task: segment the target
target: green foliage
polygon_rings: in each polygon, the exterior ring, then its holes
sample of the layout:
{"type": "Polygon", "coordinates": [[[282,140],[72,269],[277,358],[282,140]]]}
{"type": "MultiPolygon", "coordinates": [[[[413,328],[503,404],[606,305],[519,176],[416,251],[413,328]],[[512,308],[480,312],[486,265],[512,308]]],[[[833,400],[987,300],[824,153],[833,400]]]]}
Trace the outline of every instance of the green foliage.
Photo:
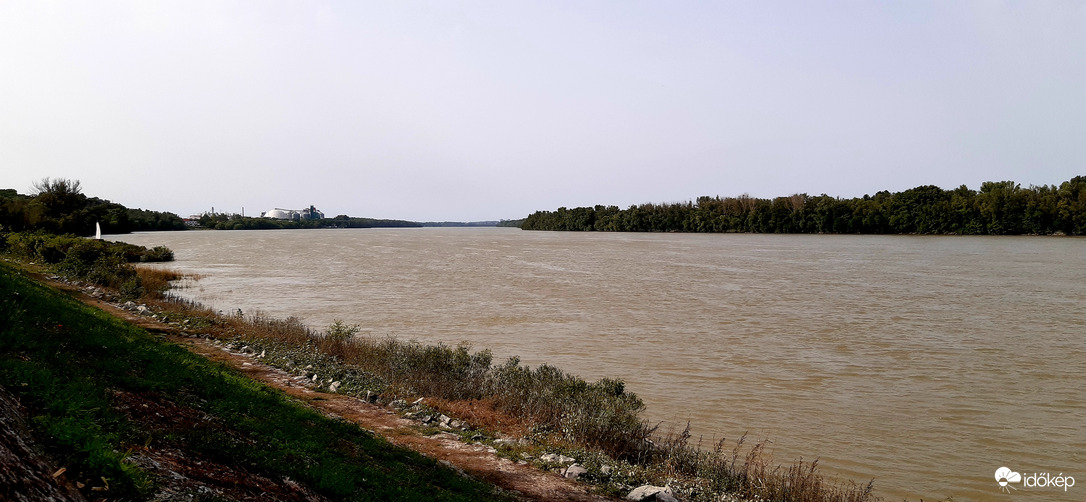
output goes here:
{"type": "Polygon", "coordinates": [[[199,220],[199,224],[203,227],[216,230],[252,230],[287,229],[342,228],[381,228],[422,227],[419,223],[410,221],[366,218],[353,218],[342,214],[334,218],[286,220],[258,217],[247,217],[246,216],[221,214],[203,214],[199,220]]]}
{"type": "Polygon", "coordinates": [[[58,234],[70,234],[86,236],[95,234],[95,223],[101,224],[103,234],[118,234],[136,231],[163,230],[182,230],[186,228],[182,219],[173,213],[129,209],[119,204],[93,197],[88,197],[82,193],[80,181],[74,180],[45,178],[33,186],[37,193],[30,196],[19,195],[15,190],[7,189],[0,191],[0,231],[16,232],[35,231],[58,234]]]}
{"type": "Polygon", "coordinates": [[[396,393],[407,395],[424,395],[452,399],[479,399],[484,397],[486,380],[491,364],[491,353],[486,350],[472,354],[467,346],[425,345],[413,342],[403,342],[390,337],[382,340],[360,337],[353,339],[346,353],[346,360],[390,383],[396,393]]]}
{"type": "Polygon", "coordinates": [[[100,257],[106,255],[115,256],[125,263],[144,262],[173,261],[173,251],[163,246],[159,246],[151,249],[142,246],[119,242],[90,239],[69,235],[54,235],[41,232],[35,233],[18,233],[0,234],[0,250],[24,259],[50,264],[66,263],[72,271],[77,271],[80,276],[100,257]]]}
{"type": "Polygon", "coordinates": [[[162,246],[151,249],[131,244],[91,239],[69,235],[54,235],[39,233],[24,233],[0,234],[0,250],[25,260],[39,262],[48,266],[55,272],[67,278],[91,283],[116,289],[125,298],[134,299],[139,297],[145,292],[140,278],[130,263],[137,262],[169,261],[173,259],[172,251],[162,246]]]}
{"type": "Polygon", "coordinates": [[[37,191],[36,202],[44,208],[46,215],[55,218],[62,218],[74,212],[85,205],[87,198],[81,191],[81,183],[77,180],[60,179],[52,180],[47,177],[39,182],[34,183],[34,187],[37,191]]]}
{"type": "Polygon", "coordinates": [[[525,230],[597,231],[803,233],[924,234],[1045,235],[1049,234],[1086,235],[1086,177],[1078,176],[1059,185],[1023,188],[1011,181],[982,183],[979,193],[962,186],[951,191],[928,185],[894,193],[883,191],[871,196],[849,199],[801,194],[771,199],[746,197],[701,197],[694,203],[634,205],[624,210],[611,206],[560,208],[555,211],[539,211],[528,216],[520,226],[525,230]]]}
{"type": "Polygon", "coordinates": [[[187,226],[182,218],[174,213],[146,210],[139,208],[135,209],[125,208],[117,204],[111,217],[103,221],[103,231],[107,233],[123,233],[143,231],[186,230],[187,226]]]}
{"type": "Polygon", "coordinates": [[[632,459],[643,453],[646,445],[645,441],[653,432],[639,417],[645,406],[637,395],[625,391],[624,384],[620,380],[603,379],[592,384],[549,365],[542,365],[534,370],[520,365],[518,358],[512,358],[504,364],[493,369],[489,384],[490,392],[495,396],[498,409],[517,416],[528,418],[545,432],[557,434],[561,439],[600,450],[616,458],[632,459]]]}
{"type": "Polygon", "coordinates": [[[337,219],[328,219],[320,220],[322,227],[341,228],[391,228],[414,227],[420,227],[424,225],[419,223],[410,221],[389,219],[382,219],[351,217],[345,218],[337,217],[337,219]]]}
{"type": "Polygon", "coordinates": [[[535,425],[538,434],[593,447],[617,457],[632,457],[642,454],[646,444],[644,440],[653,432],[639,419],[645,405],[635,394],[627,392],[622,381],[607,379],[589,382],[547,364],[533,369],[521,365],[519,359],[513,358],[500,365],[494,365],[491,352],[487,350],[472,352],[470,346],[423,345],[416,342],[356,336],[360,327],[337,320],[322,333],[312,333],[296,320],[277,321],[258,314],[247,317],[231,316],[232,332],[244,333],[244,343],[259,352],[267,350],[268,361],[292,372],[303,366],[313,367],[304,375],[318,374],[321,381],[341,380],[345,392],[366,395],[368,390],[385,398],[428,396],[452,401],[483,400],[493,402],[497,410],[535,425]],[[288,350],[288,346],[306,348],[302,350],[288,350]],[[333,359],[326,359],[314,354],[323,354],[333,359]]]}
{"type": "Polygon", "coordinates": [[[333,323],[329,326],[325,332],[325,335],[328,339],[338,341],[344,341],[352,339],[362,328],[358,325],[348,325],[339,319],[335,319],[333,323]]]}
{"type": "Polygon", "coordinates": [[[172,250],[164,246],[157,246],[146,251],[139,256],[139,261],[144,262],[164,262],[173,261],[174,257],[172,250]]]}

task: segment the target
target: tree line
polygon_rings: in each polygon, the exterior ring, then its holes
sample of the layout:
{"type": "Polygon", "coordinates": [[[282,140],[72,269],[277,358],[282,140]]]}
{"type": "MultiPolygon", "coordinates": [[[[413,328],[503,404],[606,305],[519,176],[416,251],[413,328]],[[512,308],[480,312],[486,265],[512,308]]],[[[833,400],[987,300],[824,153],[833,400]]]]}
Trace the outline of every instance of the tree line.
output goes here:
{"type": "Polygon", "coordinates": [[[149,249],[143,246],[85,238],[95,233],[95,223],[100,223],[104,233],[124,233],[136,230],[168,230],[185,228],[184,221],[175,214],[130,209],[106,200],[84,196],[79,181],[46,178],[34,185],[35,195],[23,195],[12,189],[0,189],[0,254],[43,265],[49,270],[66,278],[114,288],[124,298],[135,299],[146,291],[143,279],[129,263],[168,261],[174,260],[173,251],[162,246],[149,249]]]}
{"type": "Polygon", "coordinates": [[[344,215],[339,215],[333,218],[287,220],[259,217],[247,217],[234,214],[211,213],[204,213],[198,220],[200,227],[216,230],[251,230],[274,229],[303,229],[326,228],[386,228],[409,227],[422,227],[420,223],[402,220],[351,217],[344,215]]]}
{"type": "Polygon", "coordinates": [[[984,182],[978,192],[963,185],[953,190],[927,185],[893,193],[885,191],[850,199],[802,194],[766,199],[747,196],[731,197],[700,197],[694,202],[633,205],[626,209],[602,205],[534,212],[520,226],[527,230],[668,232],[816,233],[861,234],[954,234],[987,235],[1051,234],[1086,235],[1086,176],[1078,176],[1059,185],[1022,187],[1013,181],[984,182]]]}
{"type": "Polygon", "coordinates": [[[111,201],[87,196],[82,193],[80,181],[75,180],[46,178],[34,184],[35,195],[22,195],[13,189],[0,189],[0,232],[26,232],[41,231],[53,234],[71,234],[81,236],[89,236],[95,234],[95,224],[99,222],[104,234],[121,234],[136,231],[165,230],[182,230],[186,228],[183,219],[172,213],[129,208],[111,201]]]}

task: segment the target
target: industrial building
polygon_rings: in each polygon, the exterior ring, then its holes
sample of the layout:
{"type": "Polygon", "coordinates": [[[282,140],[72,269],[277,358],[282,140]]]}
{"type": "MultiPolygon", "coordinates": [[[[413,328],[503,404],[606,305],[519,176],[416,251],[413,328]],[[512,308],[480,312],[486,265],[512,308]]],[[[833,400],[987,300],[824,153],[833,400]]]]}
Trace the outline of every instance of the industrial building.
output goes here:
{"type": "Polygon", "coordinates": [[[310,207],[299,210],[276,208],[262,213],[260,217],[292,221],[322,219],[325,218],[324,213],[317,210],[312,204],[310,207]]]}

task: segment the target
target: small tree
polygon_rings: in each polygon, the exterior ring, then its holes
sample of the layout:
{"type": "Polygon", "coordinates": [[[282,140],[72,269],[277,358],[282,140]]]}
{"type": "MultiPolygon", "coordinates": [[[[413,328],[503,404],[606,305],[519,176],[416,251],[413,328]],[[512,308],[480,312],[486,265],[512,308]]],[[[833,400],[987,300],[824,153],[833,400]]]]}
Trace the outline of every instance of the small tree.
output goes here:
{"type": "Polygon", "coordinates": [[[326,329],[325,336],[329,339],[339,341],[345,341],[349,340],[361,330],[360,326],[356,324],[349,325],[339,319],[335,319],[333,323],[326,329]]]}
{"type": "Polygon", "coordinates": [[[35,202],[43,207],[46,215],[52,218],[59,219],[70,215],[86,204],[86,196],[82,194],[81,184],[78,180],[60,179],[52,179],[46,177],[32,185],[36,193],[35,202]]]}

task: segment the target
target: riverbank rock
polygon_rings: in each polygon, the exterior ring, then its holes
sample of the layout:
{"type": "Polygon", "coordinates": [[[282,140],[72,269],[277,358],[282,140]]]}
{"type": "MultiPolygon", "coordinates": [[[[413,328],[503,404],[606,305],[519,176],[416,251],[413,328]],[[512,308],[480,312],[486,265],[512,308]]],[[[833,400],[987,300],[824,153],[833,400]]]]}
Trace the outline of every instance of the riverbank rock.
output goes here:
{"type": "Polygon", "coordinates": [[[567,464],[575,462],[575,459],[570,457],[558,454],[549,453],[541,456],[540,459],[546,462],[550,462],[562,464],[567,464]]]}
{"type": "Polygon", "coordinates": [[[574,463],[565,469],[563,476],[567,478],[576,480],[582,475],[588,472],[588,470],[582,466],[578,464],[574,463]]]}
{"type": "Polygon", "coordinates": [[[678,502],[668,487],[661,487],[649,485],[643,485],[633,490],[626,496],[626,500],[632,501],[643,502],[655,501],[660,502],[678,502]]]}

